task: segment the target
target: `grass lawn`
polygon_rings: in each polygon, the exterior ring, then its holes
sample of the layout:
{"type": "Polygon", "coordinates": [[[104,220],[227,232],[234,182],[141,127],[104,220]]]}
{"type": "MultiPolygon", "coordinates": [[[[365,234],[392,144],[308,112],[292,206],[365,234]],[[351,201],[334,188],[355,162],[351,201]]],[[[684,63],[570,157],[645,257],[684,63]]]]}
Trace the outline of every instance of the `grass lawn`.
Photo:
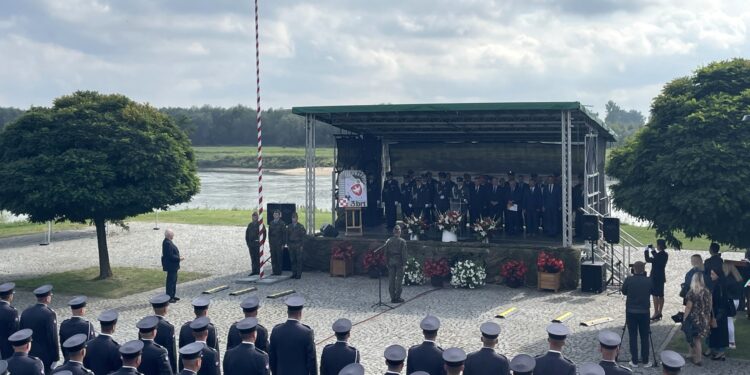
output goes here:
{"type": "MultiPolygon", "coordinates": [[[[32,290],[41,285],[50,284],[54,285],[54,292],[71,295],[82,294],[93,297],[112,298],[118,298],[133,294],[164,287],[165,273],[159,269],[151,269],[124,267],[113,267],[114,276],[106,280],[95,280],[99,273],[98,266],[84,269],[55,273],[29,279],[25,279],[16,281],[18,288],[24,290],[32,290]]],[[[194,280],[209,276],[204,274],[194,272],[180,271],[178,279],[180,283],[194,280]]]]}
{"type": "MultiPolygon", "coordinates": [[[[733,350],[727,350],[727,357],[748,360],[750,360],[750,320],[747,319],[744,312],[739,312],[735,321],[735,334],[737,349],[733,350]]],[[[688,345],[685,339],[684,333],[681,331],[677,331],[666,348],[682,354],[687,354],[688,350],[688,345]]],[[[704,358],[704,361],[710,361],[710,358],[704,358]]],[[[702,349],[706,350],[705,344],[702,349]]]]}
{"type": "MultiPolygon", "coordinates": [[[[641,227],[624,224],[620,227],[626,232],[634,237],[644,245],[655,244],[657,238],[655,230],[647,227],[641,227]]],[[[711,241],[706,238],[696,238],[692,240],[688,240],[685,236],[679,233],[675,236],[683,243],[682,248],[692,250],[708,250],[711,241]]],[[[723,247],[722,251],[729,251],[729,247],[723,247]]]]}
{"type": "MultiPolygon", "coordinates": [[[[167,211],[159,213],[159,221],[166,223],[192,224],[201,225],[245,226],[250,222],[252,210],[208,209],[190,209],[186,210],[167,211]]],[[[315,221],[316,225],[316,229],[325,223],[330,223],[331,219],[331,212],[317,211],[315,221]]],[[[155,213],[150,213],[128,219],[128,221],[151,222],[155,222],[155,213]]],[[[304,224],[306,219],[306,215],[304,211],[298,211],[299,218],[299,222],[304,224]]]]}
{"type": "MultiPolygon", "coordinates": [[[[257,151],[255,146],[210,146],[206,147],[194,147],[197,163],[199,167],[209,167],[213,168],[224,167],[250,167],[254,168],[256,164],[257,151]]],[[[283,169],[304,167],[305,150],[304,147],[264,147],[263,151],[264,163],[264,167],[271,169],[283,169]]],[[[316,148],[316,165],[321,166],[333,166],[333,148],[316,148]]]]}
{"type": "MultiPolygon", "coordinates": [[[[0,238],[1,238],[32,234],[41,234],[47,232],[47,224],[41,224],[31,223],[27,221],[20,221],[18,222],[14,222],[0,223],[0,238]]],[[[64,222],[62,223],[53,223],[52,228],[53,232],[86,228],[88,224],[77,224],[64,222]]]]}

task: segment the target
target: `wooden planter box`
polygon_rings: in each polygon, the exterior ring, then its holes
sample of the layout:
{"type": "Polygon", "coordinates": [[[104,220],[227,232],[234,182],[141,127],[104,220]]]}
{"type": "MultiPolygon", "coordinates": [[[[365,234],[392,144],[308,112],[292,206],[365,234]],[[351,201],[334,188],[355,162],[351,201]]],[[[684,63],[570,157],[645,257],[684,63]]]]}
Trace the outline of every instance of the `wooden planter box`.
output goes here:
{"type": "Polygon", "coordinates": [[[537,274],[538,278],[537,283],[538,281],[538,289],[540,290],[544,289],[551,290],[558,292],[560,288],[561,272],[555,273],[538,272],[537,274]]]}
{"type": "Polygon", "coordinates": [[[330,259],[330,276],[338,276],[347,277],[353,273],[353,259],[330,259]]]}

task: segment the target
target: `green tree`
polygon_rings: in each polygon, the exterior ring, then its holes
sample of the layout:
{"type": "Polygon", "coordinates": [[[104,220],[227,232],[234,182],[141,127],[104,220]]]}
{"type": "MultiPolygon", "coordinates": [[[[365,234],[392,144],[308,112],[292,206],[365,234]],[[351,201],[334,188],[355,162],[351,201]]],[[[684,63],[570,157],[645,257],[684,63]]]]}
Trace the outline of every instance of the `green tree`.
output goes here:
{"type": "Polygon", "coordinates": [[[87,91],[57,98],[52,108],[33,107],[0,133],[0,207],[16,214],[27,214],[32,222],[56,221],[91,222],[96,226],[100,272],[99,278],[104,279],[112,276],[104,224],[108,221],[120,222],[128,217],[188,201],[199,191],[199,185],[193,151],[189,140],[172,118],[147,105],[139,104],[121,95],[106,95],[87,91]]]}
{"type": "Polygon", "coordinates": [[[676,79],[666,85],[653,102],[649,123],[621,148],[613,150],[607,172],[620,181],[612,186],[614,204],[634,216],[651,222],[659,235],[665,237],[672,245],[680,246],[680,242],[672,235],[676,231],[683,231],[688,238],[705,236],[717,242],[743,248],[750,247],[750,155],[750,123],[742,122],[743,115],[750,113],[750,60],[735,59],[710,64],[695,71],[693,75],[676,79]]]}
{"type": "Polygon", "coordinates": [[[639,130],[645,123],[645,118],[640,111],[634,110],[625,110],[611,100],[605,104],[606,115],[605,118],[605,124],[613,131],[617,134],[617,144],[619,145],[623,144],[639,130]]]}

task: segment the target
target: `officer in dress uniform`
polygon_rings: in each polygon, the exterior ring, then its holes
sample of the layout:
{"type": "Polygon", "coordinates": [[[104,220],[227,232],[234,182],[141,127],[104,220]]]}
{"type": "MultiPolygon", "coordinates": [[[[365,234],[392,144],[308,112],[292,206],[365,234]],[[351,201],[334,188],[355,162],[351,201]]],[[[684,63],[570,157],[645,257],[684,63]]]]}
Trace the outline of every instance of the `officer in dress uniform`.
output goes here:
{"type": "Polygon", "coordinates": [[[431,222],[429,213],[430,209],[431,197],[429,187],[423,183],[423,177],[417,176],[411,191],[411,196],[412,198],[410,204],[414,214],[417,218],[421,217],[427,224],[431,222]]]}
{"type": "Polygon", "coordinates": [[[14,375],[43,375],[44,371],[44,366],[41,360],[35,357],[29,355],[33,333],[31,329],[22,329],[9,336],[8,339],[14,351],[13,355],[7,359],[7,371],[14,375]]]}
{"type": "Polygon", "coordinates": [[[585,363],[580,366],[579,371],[579,375],[605,375],[605,371],[600,365],[593,363],[585,363]]]}
{"type": "Polygon", "coordinates": [[[19,330],[19,318],[18,311],[10,304],[13,302],[15,290],[15,284],[10,282],[0,285],[0,359],[8,359],[13,353],[13,349],[8,340],[8,337],[19,330]]]}
{"type": "Polygon", "coordinates": [[[407,356],[407,352],[405,348],[400,345],[391,345],[386,348],[384,354],[386,364],[388,369],[384,375],[399,375],[403,369],[405,360],[407,356]]]}
{"type": "Polygon", "coordinates": [[[281,219],[281,212],[278,210],[274,210],[273,215],[273,219],[268,226],[268,230],[269,242],[273,275],[281,275],[283,268],[283,246],[286,241],[286,224],[281,219]]]}
{"type": "Polygon", "coordinates": [[[357,363],[351,363],[343,368],[339,371],[338,375],[363,375],[365,374],[365,370],[363,366],[361,364],[357,363]]]}
{"type": "Polygon", "coordinates": [[[506,357],[496,352],[495,348],[498,342],[498,338],[501,331],[500,327],[497,323],[491,322],[485,322],[480,326],[481,338],[483,345],[482,349],[467,355],[464,371],[464,375],[509,375],[509,363],[506,357]]]}
{"type": "MultiPolygon", "coordinates": [[[[192,302],[196,318],[208,316],[208,310],[210,302],[209,298],[202,296],[200,296],[193,299],[192,302]]],[[[179,337],[179,346],[180,348],[195,341],[190,326],[191,321],[188,321],[181,326],[179,337]]],[[[218,337],[215,326],[211,323],[208,328],[208,345],[218,351],[219,346],[218,337]]]]}
{"type": "Polygon", "coordinates": [[[663,375],[676,375],[680,373],[681,369],[685,364],[685,359],[679,354],[670,350],[666,350],[661,352],[660,356],[662,364],[663,375]]]}
{"type": "Polygon", "coordinates": [[[602,354],[602,359],[598,364],[603,368],[606,375],[628,375],[632,373],[631,369],[620,366],[615,362],[618,355],[621,339],[617,333],[607,330],[603,330],[598,333],[598,338],[600,345],[600,350],[602,354]]]}
{"type": "Polygon", "coordinates": [[[420,327],[423,331],[424,339],[423,343],[411,347],[408,352],[407,369],[407,375],[417,371],[424,371],[432,375],[443,375],[443,349],[436,345],[435,340],[437,336],[440,325],[440,321],[436,316],[428,315],[420,322],[420,327]]]}
{"type": "Polygon", "coordinates": [[[143,375],[138,370],[139,365],[140,367],[144,347],[144,343],[139,340],[134,340],[126,343],[119,348],[119,350],[122,360],[122,367],[119,369],[111,373],[110,375],[143,375]]]}
{"type": "Polygon", "coordinates": [[[452,194],[453,184],[447,180],[447,176],[445,172],[438,172],[439,180],[436,185],[435,190],[434,204],[439,213],[444,213],[450,210],[450,201],[452,194]]]}
{"type": "Polygon", "coordinates": [[[202,352],[205,347],[202,343],[194,342],[179,349],[179,351],[181,362],[180,368],[182,369],[179,375],[196,375],[201,370],[203,360],[202,356],[202,352]]]}
{"type": "MultiPolygon", "coordinates": [[[[77,334],[85,334],[87,338],[86,342],[96,337],[96,332],[93,325],[85,317],[85,309],[87,302],[87,296],[75,296],[68,303],[72,312],[72,317],[60,323],[59,342],[63,343],[68,339],[77,334]]],[[[64,359],[67,360],[67,352],[63,344],[63,349],[62,351],[64,359]]]]}
{"type": "Polygon", "coordinates": [[[64,364],[54,369],[53,373],[58,375],[62,371],[70,371],[72,375],[95,375],[92,371],[86,368],[83,363],[83,360],[86,354],[86,344],[89,340],[86,334],[79,333],[65,340],[62,345],[65,352],[68,354],[68,358],[64,364]]]}
{"type": "Polygon", "coordinates": [[[553,323],[547,326],[549,349],[547,353],[536,357],[536,365],[534,371],[534,375],[576,375],[576,367],[573,362],[566,358],[562,354],[562,350],[565,343],[566,336],[570,334],[570,330],[564,325],[560,323],[553,323]]]}
{"type": "MultiPolygon", "coordinates": [[[[256,296],[249,296],[242,301],[240,305],[242,309],[245,318],[253,317],[257,319],[258,312],[260,305],[260,299],[256,296]]],[[[258,322],[257,325],[254,329],[255,333],[255,339],[254,343],[256,348],[267,353],[269,343],[268,342],[268,332],[266,328],[258,322]]],[[[237,321],[230,326],[228,335],[226,348],[229,350],[241,344],[242,340],[240,333],[237,327],[237,321]]]]}
{"type": "Polygon", "coordinates": [[[462,374],[467,356],[463,349],[453,347],[455,348],[449,348],[444,351],[442,357],[444,362],[445,370],[446,375],[458,375],[462,374]]]}
{"type": "Polygon", "coordinates": [[[301,323],[302,311],[305,301],[303,297],[296,295],[292,295],[285,300],[288,312],[288,320],[284,323],[279,324],[274,327],[271,333],[269,351],[269,360],[271,372],[275,375],[317,375],[316,353],[313,330],[308,326],[301,323]]]}
{"type": "Polygon", "coordinates": [[[44,285],[32,291],[37,299],[37,303],[29,307],[22,312],[19,326],[23,329],[27,328],[33,330],[33,344],[29,354],[40,359],[44,365],[45,374],[51,374],[52,364],[59,361],[59,349],[57,320],[56,313],[47,306],[52,301],[52,285],[44,285]]]}
{"type": "Polygon", "coordinates": [[[532,375],[536,365],[536,361],[534,357],[526,354],[519,354],[511,360],[509,365],[511,370],[514,375],[532,375]]]}
{"type": "Polygon", "coordinates": [[[304,261],[304,256],[303,247],[306,236],[306,230],[304,226],[298,222],[298,216],[295,211],[292,215],[292,223],[287,226],[287,244],[289,249],[292,271],[292,278],[300,280],[304,261]]]}
{"type": "Polygon", "coordinates": [[[145,375],[172,375],[171,368],[168,359],[168,353],[165,348],[155,343],[154,340],[159,319],[153,316],[148,316],[141,319],[136,325],[139,331],[139,336],[144,345],[142,351],[141,362],[137,370],[145,375]]]}
{"type": "Polygon", "coordinates": [[[350,364],[359,362],[359,353],[357,349],[348,344],[352,324],[350,320],[343,318],[337,320],[333,323],[332,328],[336,337],[336,343],[326,345],[323,350],[321,357],[320,371],[320,375],[336,375],[346,366],[350,364]]]}
{"type": "MultiPolygon", "coordinates": [[[[252,212],[252,221],[248,225],[245,234],[245,240],[249,250],[251,261],[251,270],[250,276],[259,275],[260,271],[260,224],[257,212],[252,212]]],[[[265,237],[267,232],[265,226],[263,228],[263,237],[265,237]]]]}
{"type": "Polygon", "coordinates": [[[160,294],[152,297],[149,301],[155,314],[154,315],[160,320],[157,326],[157,333],[154,342],[167,349],[169,362],[173,373],[177,373],[177,353],[175,335],[175,328],[166,318],[166,316],[170,302],[170,297],[166,294],[160,294]]]}
{"type": "Polygon", "coordinates": [[[220,360],[218,351],[210,347],[205,343],[208,336],[208,328],[210,321],[208,317],[201,317],[192,321],[190,325],[195,339],[195,343],[203,344],[201,364],[199,368],[198,375],[220,375],[220,360]]]}
{"type": "Polygon", "coordinates": [[[0,360],[0,375],[8,375],[8,371],[7,370],[8,365],[6,361],[4,360],[0,360]]]}
{"type": "Polygon", "coordinates": [[[405,220],[411,216],[413,212],[411,205],[411,194],[413,183],[411,174],[405,174],[403,177],[403,181],[400,188],[401,194],[400,200],[401,204],[402,215],[402,219],[405,220]]]}
{"type": "Polygon", "coordinates": [[[259,325],[255,317],[248,317],[236,323],[235,326],[241,338],[241,343],[230,349],[225,354],[223,364],[224,375],[269,375],[269,357],[266,352],[256,347],[253,343],[258,341],[256,337],[257,329],[259,325]]]}
{"type": "Polygon", "coordinates": [[[100,323],[101,333],[87,344],[86,355],[83,362],[84,366],[94,372],[95,375],[107,375],[119,369],[122,365],[120,350],[120,346],[112,337],[115,331],[117,321],[119,317],[119,313],[115,310],[108,310],[101,313],[98,317],[100,323]]]}
{"type": "Polygon", "coordinates": [[[393,173],[390,171],[386,173],[386,180],[383,187],[382,194],[382,201],[384,205],[386,221],[386,228],[389,230],[395,226],[397,215],[397,204],[401,199],[401,191],[398,182],[393,177],[393,173]]]}

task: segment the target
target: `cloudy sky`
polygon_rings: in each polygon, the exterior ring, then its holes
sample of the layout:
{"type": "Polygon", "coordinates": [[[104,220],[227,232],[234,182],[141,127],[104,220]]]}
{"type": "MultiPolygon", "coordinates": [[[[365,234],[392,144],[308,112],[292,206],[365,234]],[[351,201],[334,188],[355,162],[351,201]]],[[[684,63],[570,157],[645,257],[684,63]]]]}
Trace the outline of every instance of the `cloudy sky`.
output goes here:
{"type": "MultiPolygon", "coordinates": [[[[611,98],[625,107],[647,112],[651,100],[665,83],[713,60],[750,55],[750,7],[747,0],[267,0],[261,0],[261,80],[264,107],[287,107],[304,105],[438,102],[543,101],[579,101],[602,113],[604,103],[611,98]]],[[[136,100],[162,106],[255,104],[254,29],[251,0],[1,0],[0,13],[0,106],[50,105],[52,98],[81,89],[123,93],[136,100]]]]}

